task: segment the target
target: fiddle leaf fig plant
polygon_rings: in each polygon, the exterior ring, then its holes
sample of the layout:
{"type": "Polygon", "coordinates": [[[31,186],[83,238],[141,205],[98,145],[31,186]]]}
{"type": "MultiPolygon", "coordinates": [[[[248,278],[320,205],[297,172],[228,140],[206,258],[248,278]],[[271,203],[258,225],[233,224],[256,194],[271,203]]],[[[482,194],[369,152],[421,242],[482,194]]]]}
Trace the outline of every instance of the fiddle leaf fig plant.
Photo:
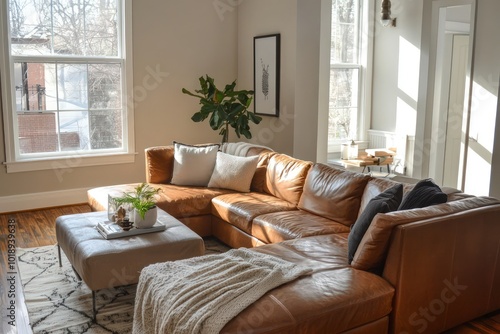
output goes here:
{"type": "Polygon", "coordinates": [[[190,118],[195,122],[201,122],[208,118],[210,127],[214,130],[220,130],[219,134],[223,136],[222,142],[228,142],[228,130],[230,125],[233,128],[238,138],[242,135],[248,139],[252,138],[249,123],[259,124],[262,118],[249,110],[254,94],[253,90],[235,90],[236,84],[236,80],[229,84],[222,90],[218,89],[214,83],[214,79],[207,75],[199,78],[200,85],[201,89],[195,90],[195,94],[184,88],[182,90],[183,93],[200,99],[201,110],[197,112],[190,118]]]}

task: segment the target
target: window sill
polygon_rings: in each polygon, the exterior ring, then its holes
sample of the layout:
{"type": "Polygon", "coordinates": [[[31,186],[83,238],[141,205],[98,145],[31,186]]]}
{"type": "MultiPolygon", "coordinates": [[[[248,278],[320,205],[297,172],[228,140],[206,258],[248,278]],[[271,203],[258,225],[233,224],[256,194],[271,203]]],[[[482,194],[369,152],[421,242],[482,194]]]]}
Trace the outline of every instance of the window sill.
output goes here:
{"type": "Polygon", "coordinates": [[[68,169],[82,167],[131,163],[135,162],[135,155],[138,153],[120,153],[118,154],[111,154],[99,156],[70,156],[62,158],[43,159],[12,162],[4,162],[7,173],[27,172],[31,171],[50,170],[58,171],[68,169]]]}

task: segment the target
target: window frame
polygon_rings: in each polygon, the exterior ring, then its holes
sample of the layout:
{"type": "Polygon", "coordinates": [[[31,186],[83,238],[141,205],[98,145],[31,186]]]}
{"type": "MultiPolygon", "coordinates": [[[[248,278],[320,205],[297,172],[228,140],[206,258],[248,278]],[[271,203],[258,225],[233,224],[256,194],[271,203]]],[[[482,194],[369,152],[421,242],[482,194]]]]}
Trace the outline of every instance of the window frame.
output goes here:
{"type": "Polygon", "coordinates": [[[3,1],[0,5],[0,16],[2,20],[0,27],[0,51],[2,58],[0,65],[0,96],[3,120],[5,159],[4,164],[8,173],[67,168],[130,163],[135,162],[134,117],[134,105],[133,100],[128,98],[133,92],[132,25],[132,0],[120,0],[121,12],[118,21],[122,31],[121,37],[118,41],[120,51],[118,57],[103,57],[59,56],[55,57],[39,56],[12,56],[10,52],[10,37],[7,1],[3,1]],[[31,60],[37,62],[84,63],[90,59],[100,63],[120,63],[122,67],[122,83],[123,147],[119,149],[111,149],[94,152],[82,151],[69,151],[34,154],[24,157],[20,155],[18,139],[14,137],[17,133],[17,115],[14,85],[14,63],[20,59],[24,61],[31,60]]]}
{"type": "MultiPolygon", "coordinates": [[[[359,27],[357,36],[358,42],[358,63],[334,63],[330,62],[329,70],[342,69],[358,69],[358,85],[357,112],[357,118],[356,141],[362,142],[367,140],[367,132],[370,126],[371,120],[371,100],[373,64],[373,42],[375,27],[375,2],[368,0],[359,0],[360,9],[359,10],[359,27]]],[[[342,144],[348,139],[341,139],[329,140],[329,133],[327,137],[328,147],[328,153],[340,153],[342,144]]]]}

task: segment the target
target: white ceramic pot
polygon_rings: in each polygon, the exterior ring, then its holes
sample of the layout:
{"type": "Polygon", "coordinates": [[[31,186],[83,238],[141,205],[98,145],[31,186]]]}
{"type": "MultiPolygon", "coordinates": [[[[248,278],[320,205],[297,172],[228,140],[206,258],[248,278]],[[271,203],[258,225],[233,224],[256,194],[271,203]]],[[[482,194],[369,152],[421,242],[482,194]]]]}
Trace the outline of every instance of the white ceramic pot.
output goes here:
{"type": "Polygon", "coordinates": [[[157,208],[156,206],[151,209],[147,211],[143,220],[139,213],[139,212],[134,209],[133,213],[134,221],[134,226],[139,229],[147,228],[151,228],[156,222],[157,218],[157,208]]]}

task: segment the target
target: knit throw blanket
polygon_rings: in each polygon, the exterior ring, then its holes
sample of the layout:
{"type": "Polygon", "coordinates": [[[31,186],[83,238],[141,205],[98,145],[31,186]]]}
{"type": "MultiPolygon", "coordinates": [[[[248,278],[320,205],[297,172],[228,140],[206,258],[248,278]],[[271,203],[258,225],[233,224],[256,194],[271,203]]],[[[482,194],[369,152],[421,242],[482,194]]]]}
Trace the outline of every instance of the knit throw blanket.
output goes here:
{"type": "Polygon", "coordinates": [[[287,262],[276,257],[251,251],[244,248],[231,250],[225,253],[193,258],[179,261],[154,264],[147,267],[142,270],[137,288],[133,325],[133,334],[183,333],[189,334],[198,333],[219,333],[226,323],[268,291],[300,276],[309,273],[309,269],[287,262]]]}

